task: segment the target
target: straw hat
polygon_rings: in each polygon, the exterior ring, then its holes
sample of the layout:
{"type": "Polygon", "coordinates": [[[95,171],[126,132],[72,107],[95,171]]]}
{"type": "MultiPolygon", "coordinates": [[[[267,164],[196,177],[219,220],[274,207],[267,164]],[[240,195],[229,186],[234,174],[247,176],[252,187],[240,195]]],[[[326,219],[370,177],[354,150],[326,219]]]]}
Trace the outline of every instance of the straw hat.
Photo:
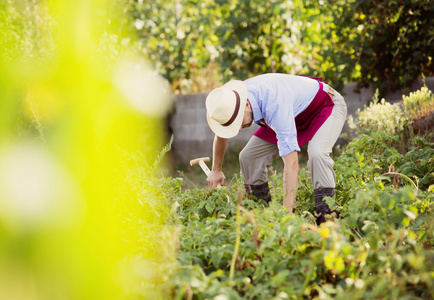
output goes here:
{"type": "Polygon", "coordinates": [[[230,138],[236,136],[238,133],[242,124],[247,98],[247,86],[243,81],[237,80],[233,80],[228,82],[221,87],[213,90],[209,93],[206,99],[206,108],[207,112],[206,115],[209,126],[216,135],[222,138],[230,138]]]}

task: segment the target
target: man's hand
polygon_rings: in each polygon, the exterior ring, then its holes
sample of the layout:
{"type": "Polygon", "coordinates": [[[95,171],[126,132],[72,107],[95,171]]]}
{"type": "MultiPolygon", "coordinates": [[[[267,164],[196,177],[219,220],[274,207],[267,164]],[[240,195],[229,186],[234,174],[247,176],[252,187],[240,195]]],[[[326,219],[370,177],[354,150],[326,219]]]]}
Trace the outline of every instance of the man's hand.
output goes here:
{"type": "Polygon", "coordinates": [[[226,179],[224,173],[221,171],[212,171],[209,175],[207,179],[207,182],[210,188],[217,187],[219,183],[223,186],[225,185],[225,181],[226,179]]]}
{"type": "Polygon", "coordinates": [[[227,139],[221,138],[216,135],[214,139],[213,148],[213,160],[211,173],[208,175],[207,182],[210,188],[216,187],[220,184],[221,186],[225,185],[225,176],[222,171],[223,159],[225,151],[227,144],[227,139]]]}

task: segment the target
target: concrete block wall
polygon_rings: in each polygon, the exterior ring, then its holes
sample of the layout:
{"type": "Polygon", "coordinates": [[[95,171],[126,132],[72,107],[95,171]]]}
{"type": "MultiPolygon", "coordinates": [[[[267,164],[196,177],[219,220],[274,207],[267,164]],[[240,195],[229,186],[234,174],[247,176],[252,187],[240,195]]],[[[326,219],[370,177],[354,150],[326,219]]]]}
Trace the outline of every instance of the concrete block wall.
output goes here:
{"type": "MultiPolygon", "coordinates": [[[[175,102],[175,110],[170,119],[170,126],[174,136],[173,149],[172,153],[176,161],[187,163],[194,158],[206,156],[212,157],[212,147],[214,136],[213,132],[209,128],[206,119],[205,101],[207,93],[202,94],[182,95],[176,97],[175,102]]],[[[363,109],[364,105],[368,104],[374,94],[374,90],[371,88],[361,89],[357,94],[355,90],[357,83],[349,83],[344,86],[343,91],[339,91],[344,97],[347,103],[348,109],[348,114],[354,117],[358,108],[363,109]]],[[[253,125],[252,127],[241,131],[236,137],[229,139],[228,148],[235,147],[239,150],[247,142],[259,126],[253,125]]],[[[408,95],[410,91],[414,91],[420,89],[424,83],[423,79],[419,79],[411,86],[409,91],[405,92],[401,91],[390,91],[385,95],[385,99],[391,102],[402,100],[402,95],[408,95]]],[[[430,89],[434,91],[434,77],[425,78],[425,83],[430,89]]],[[[343,132],[347,132],[350,130],[346,122],[343,132]]]]}

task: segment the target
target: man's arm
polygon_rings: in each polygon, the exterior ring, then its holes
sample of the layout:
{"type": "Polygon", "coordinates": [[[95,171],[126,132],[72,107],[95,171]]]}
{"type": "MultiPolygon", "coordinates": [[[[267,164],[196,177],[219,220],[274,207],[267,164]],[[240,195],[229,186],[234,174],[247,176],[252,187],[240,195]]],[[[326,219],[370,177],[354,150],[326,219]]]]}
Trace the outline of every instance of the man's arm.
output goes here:
{"type": "Polygon", "coordinates": [[[283,157],[284,165],[284,180],[283,189],[284,195],[283,203],[290,213],[293,209],[295,200],[298,186],[298,171],[299,167],[298,162],[298,155],[296,151],[294,151],[289,154],[283,157]]]}
{"type": "Polygon", "coordinates": [[[224,155],[227,145],[227,139],[222,138],[215,136],[213,147],[213,154],[212,169],[207,179],[207,182],[210,188],[215,187],[220,183],[221,185],[225,185],[225,176],[222,171],[223,159],[224,155]]]}

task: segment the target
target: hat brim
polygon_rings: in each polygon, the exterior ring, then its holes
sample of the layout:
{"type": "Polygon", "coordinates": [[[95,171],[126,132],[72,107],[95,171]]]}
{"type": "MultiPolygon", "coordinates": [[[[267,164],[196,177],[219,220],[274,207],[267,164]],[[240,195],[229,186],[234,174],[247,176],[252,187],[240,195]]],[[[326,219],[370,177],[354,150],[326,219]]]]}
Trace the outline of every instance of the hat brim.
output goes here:
{"type": "Polygon", "coordinates": [[[247,86],[245,82],[238,80],[232,80],[223,85],[222,88],[227,88],[235,91],[239,94],[240,98],[240,106],[239,111],[237,116],[231,125],[227,126],[223,126],[219,123],[210,117],[208,113],[206,113],[207,122],[212,131],[218,136],[222,138],[231,138],[235,136],[239,133],[243,121],[245,108],[246,108],[247,94],[247,86]]]}

